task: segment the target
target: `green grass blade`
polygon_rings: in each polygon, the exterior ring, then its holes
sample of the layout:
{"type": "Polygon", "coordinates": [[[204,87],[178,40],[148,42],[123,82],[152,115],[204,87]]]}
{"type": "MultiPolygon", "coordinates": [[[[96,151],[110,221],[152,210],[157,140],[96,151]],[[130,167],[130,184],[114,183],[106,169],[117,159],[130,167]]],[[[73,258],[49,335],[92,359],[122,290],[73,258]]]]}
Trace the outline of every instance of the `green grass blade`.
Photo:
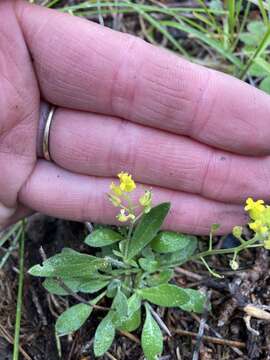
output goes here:
{"type": "Polygon", "coordinates": [[[136,5],[132,4],[128,1],[128,4],[133,7],[137,12],[141,14],[142,17],[146,20],[161,33],[165,37],[166,37],[169,42],[183,55],[187,58],[189,59],[190,57],[189,55],[183,47],[174,38],[161,23],[161,22],[157,20],[149,14],[136,5]]]}
{"type": "Polygon", "coordinates": [[[189,34],[194,37],[200,40],[209,46],[213,49],[218,53],[228,60],[233,64],[239,69],[242,69],[242,64],[240,60],[234,55],[222,46],[220,42],[210,38],[204,34],[193,28],[185,24],[185,25],[181,24],[171,21],[161,21],[160,23],[165,26],[169,26],[174,27],[189,34]]]}
{"type": "Polygon", "coordinates": [[[11,236],[15,234],[17,230],[19,230],[22,225],[22,223],[20,222],[18,223],[12,227],[11,228],[7,233],[3,234],[2,238],[1,236],[0,239],[0,247],[2,247],[11,236]]]}
{"type": "Polygon", "coordinates": [[[261,14],[262,17],[265,25],[267,26],[269,25],[269,21],[266,10],[264,6],[264,4],[262,0],[258,0],[258,6],[260,10],[261,14]]]}
{"type": "MultiPolygon", "coordinates": [[[[122,8],[128,8],[132,9],[133,4],[138,7],[142,10],[146,12],[156,12],[161,13],[172,16],[181,13],[191,13],[194,11],[198,12],[205,13],[205,9],[199,7],[195,8],[189,7],[171,7],[171,8],[164,6],[165,7],[141,4],[135,4],[133,3],[129,4],[125,2],[103,1],[105,2],[100,2],[100,7],[103,8],[109,7],[112,8],[117,8],[120,13],[122,8]]],[[[68,6],[63,7],[58,9],[62,12],[66,12],[70,11],[70,10],[74,12],[84,10],[93,9],[97,9],[97,3],[92,1],[87,1],[80,4],[68,6]]],[[[221,15],[227,13],[223,10],[219,10],[209,9],[209,13],[214,14],[221,15]]],[[[52,4],[48,4],[48,6],[50,5],[52,4]]],[[[60,0],[53,0],[56,1],[60,0]]]]}
{"type": "Polygon", "coordinates": [[[235,26],[236,24],[236,17],[235,4],[235,0],[228,0],[228,25],[230,37],[230,41],[231,43],[233,42],[235,26]]]}
{"type": "Polygon", "coordinates": [[[15,330],[14,340],[13,355],[13,360],[19,360],[20,335],[21,320],[22,314],[22,302],[23,294],[24,272],[24,259],[25,237],[25,227],[23,224],[23,229],[19,244],[19,281],[17,299],[16,317],[15,330]]]}

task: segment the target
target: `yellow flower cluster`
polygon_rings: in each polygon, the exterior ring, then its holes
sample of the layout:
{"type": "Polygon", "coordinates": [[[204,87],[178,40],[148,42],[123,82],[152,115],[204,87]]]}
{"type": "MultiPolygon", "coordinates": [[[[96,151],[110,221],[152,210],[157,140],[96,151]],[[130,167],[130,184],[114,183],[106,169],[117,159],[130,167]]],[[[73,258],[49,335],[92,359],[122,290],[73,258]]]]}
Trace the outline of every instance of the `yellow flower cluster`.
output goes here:
{"type": "Polygon", "coordinates": [[[110,187],[110,188],[116,196],[121,196],[124,192],[128,192],[129,193],[136,189],[136,184],[132,178],[132,176],[125,172],[122,172],[118,174],[118,179],[119,177],[120,182],[119,186],[115,185],[113,181],[110,187]]]}
{"type": "MultiPolygon", "coordinates": [[[[115,207],[121,207],[120,213],[117,215],[117,219],[121,222],[125,222],[129,220],[135,221],[136,217],[133,211],[139,206],[134,206],[130,197],[129,193],[133,192],[136,188],[136,184],[131,175],[126,172],[120,172],[118,175],[119,180],[119,184],[117,186],[113,181],[110,186],[111,193],[108,194],[110,200],[115,207]],[[125,207],[125,202],[128,204],[125,207]]],[[[139,205],[143,208],[143,212],[147,213],[151,210],[152,204],[152,192],[147,190],[146,190],[143,196],[139,197],[139,205]]]]}
{"type": "Polygon", "coordinates": [[[117,215],[117,219],[121,222],[125,222],[129,220],[133,221],[134,219],[135,221],[135,216],[132,212],[131,209],[129,209],[123,205],[122,204],[122,195],[126,200],[129,192],[130,193],[134,190],[136,189],[136,184],[132,178],[133,177],[126,172],[122,172],[118,174],[119,181],[119,185],[117,185],[113,182],[111,183],[110,188],[112,192],[112,193],[109,194],[109,198],[112,203],[115,207],[122,207],[119,214],[117,215]]]}
{"type": "Polygon", "coordinates": [[[265,248],[270,249],[270,206],[266,205],[265,204],[263,200],[259,200],[255,201],[251,198],[248,198],[246,202],[245,210],[248,212],[250,217],[252,221],[249,223],[249,227],[264,241],[264,244],[265,248]]]}

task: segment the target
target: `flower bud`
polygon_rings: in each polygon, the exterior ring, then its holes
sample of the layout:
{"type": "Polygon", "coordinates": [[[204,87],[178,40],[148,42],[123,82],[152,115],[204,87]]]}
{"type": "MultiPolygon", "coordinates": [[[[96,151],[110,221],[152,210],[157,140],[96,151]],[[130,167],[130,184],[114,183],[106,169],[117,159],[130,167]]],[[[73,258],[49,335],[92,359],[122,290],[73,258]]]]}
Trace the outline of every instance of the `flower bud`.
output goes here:
{"type": "Polygon", "coordinates": [[[230,267],[233,268],[231,269],[235,271],[238,270],[239,266],[239,263],[235,260],[231,260],[230,263],[230,267]]]}
{"type": "Polygon", "coordinates": [[[242,234],[242,227],[240,226],[235,226],[232,231],[233,236],[238,239],[241,238],[242,234]]]}

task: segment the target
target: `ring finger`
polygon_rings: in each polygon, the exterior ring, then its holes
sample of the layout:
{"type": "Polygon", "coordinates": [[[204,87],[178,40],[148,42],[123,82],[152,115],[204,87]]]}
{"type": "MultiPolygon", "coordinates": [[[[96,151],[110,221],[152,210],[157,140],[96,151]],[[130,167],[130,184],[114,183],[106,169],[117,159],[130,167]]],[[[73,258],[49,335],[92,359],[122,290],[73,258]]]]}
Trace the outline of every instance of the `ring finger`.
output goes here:
{"type": "Polygon", "coordinates": [[[225,202],[242,203],[248,196],[263,197],[266,201],[269,197],[268,182],[270,175],[270,157],[251,157],[234,154],[216,149],[184,136],[171,134],[164,131],[146,127],[117,118],[59,108],[55,113],[52,125],[50,139],[50,153],[54,162],[65,169],[81,174],[106,177],[111,177],[124,170],[133,174],[136,180],[143,183],[196,194],[216,200],[225,202]]]}

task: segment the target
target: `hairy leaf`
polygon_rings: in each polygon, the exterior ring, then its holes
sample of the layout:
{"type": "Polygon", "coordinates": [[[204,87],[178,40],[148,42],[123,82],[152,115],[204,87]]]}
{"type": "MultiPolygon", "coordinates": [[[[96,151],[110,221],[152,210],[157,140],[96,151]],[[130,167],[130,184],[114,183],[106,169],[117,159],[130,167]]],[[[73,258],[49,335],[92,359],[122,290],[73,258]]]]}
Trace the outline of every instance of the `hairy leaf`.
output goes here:
{"type": "Polygon", "coordinates": [[[125,295],[121,290],[120,287],[118,289],[115,297],[112,304],[112,309],[114,309],[115,310],[112,319],[115,326],[121,326],[121,325],[128,317],[128,303],[127,299],[125,295]]]}
{"type": "Polygon", "coordinates": [[[61,277],[65,278],[74,277],[83,277],[92,273],[99,269],[103,269],[107,267],[107,263],[104,259],[95,257],[90,255],[80,253],[70,249],[63,249],[61,253],[54,256],[44,261],[42,265],[37,265],[32,267],[29,271],[30,274],[34,276],[53,277],[61,277]]]}
{"type": "Polygon", "coordinates": [[[141,339],[142,349],[143,347],[144,354],[147,360],[156,360],[158,356],[162,354],[163,348],[163,338],[162,333],[158,325],[154,319],[151,314],[148,306],[146,304],[146,319],[143,327],[141,339]]]}
{"type": "Polygon", "coordinates": [[[147,283],[148,286],[152,287],[160,285],[166,283],[171,280],[171,279],[173,276],[173,270],[169,269],[158,273],[156,273],[150,276],[146,279],[147,283]]]}
{"type": "Polygon", "coordinates": [[[185,290],[175,285],[169,284],[163,284],[158,286],[148,288],[144,288],[137,290],[138,294],[144,299],[149,301],[156,305],[168,307],[177,307],[183,305],[189,301],[189,295],[185,291],[185,290]]]}
{"type": "Polygon", "coordinates": [[[206,302],[206,297],[204,294],[197,290],[191,289],[183,289],[189,296],[189,301],[186,303],[182,305],[180,305],[180,308],[186,311],[191,312],[201,313],[204,311],[204,307],[206,302]]]}
{"type": "Polygon", "coordinates": [[[158,270],[160,265],[158,261],[154,260],[152,260],[144,258],[140,258],[139,260],[139,264],[141,268],[147,272],[153,272],[157,270],[158,270]]]}
{"type": "Polygon", "coordinates": [[[164,221],[169,211],[170,207],[170,203],[163,203],[151,209],[150,213],[144,214],[140,222],[137,226],[132,237],[129,248],[128,255],[128,259],[132,258],[140,252],[143,248],[149,244],[156,235],[160,229],[160,228],[164,221]]]}
{"type": "Polygon", "coordinates": [[[111,346],[115,336],[115,327],[112,320],[113,313],[109,312],[103,319],[98,326],[95,333],[94,342],[94,352],[95,356],[102,356],[110,347],[111,346]]]}
{"type": "MultiPolygon", "coordinates": [[[[69,295],[70,293],[61,286],[61,283],[56,279],[50,278],[46,278],[44,282],[43,283],[44,288],[52,294],[63,296],[65,295],[69,295]]],[[[74,293],[75,293],[79,292],[79,288],[81,283],[81,279],[74,279],[70,278],[72,279],[62,279],[62,282],[74,293]]]]}
{"type": "Polygon", "coordinates": [[[99,229],[94,231],[86,237],[85,242],[88,245],[92,247],[101,247],[110,245],[121,240],[123,240],[123,238],[119,233],[108,228],[102,228],[104,229],[99,229]]]}
{"type": "Polygon", "coordinates": [[[134,293],[128,300],[128,313],[129,317],[131,315],[139,309],[140,309],[141,305],[141,297],[136,293],[134,293]]]}
{"type": "Polygon", "coordinates": [[[162,231],[152,240],[151,245],[152,249],[160,253],[170,253],[178,251],[188,246],[191,241],[194,241],[195,236],[187,235],[179,233],[177,233],[169,231],[162,231]]]}
{"type": "Polygon", "coordinates": [[[196,237],[191,236],[188,243],[185,247],[178,251],[177,252],[160,255],[160,260],[161,264],[175,264],[180,265],[184,263],[189,260],[189,258],[193,255],[197,248],[198,242],[196,237]]]}
{"type": "Polygon", "coordinates": [[[86,282],[82,282],[79,287],[79,291],[85,293],[94,293],[102,289],[109,284],[109,281],[100,280],[96,279],[97,280],[93,279],[86,282]]]}
{"type": "Polygon", "coordinates": [[[85,304],[78,304],[71,307],[64,312],[60,315],[56,322],[56,330],[58,335],[61,336],[70,334],[76,331],[83,325],[90,315],[92,311],[93,308],[89,305],[85,304]]]}

